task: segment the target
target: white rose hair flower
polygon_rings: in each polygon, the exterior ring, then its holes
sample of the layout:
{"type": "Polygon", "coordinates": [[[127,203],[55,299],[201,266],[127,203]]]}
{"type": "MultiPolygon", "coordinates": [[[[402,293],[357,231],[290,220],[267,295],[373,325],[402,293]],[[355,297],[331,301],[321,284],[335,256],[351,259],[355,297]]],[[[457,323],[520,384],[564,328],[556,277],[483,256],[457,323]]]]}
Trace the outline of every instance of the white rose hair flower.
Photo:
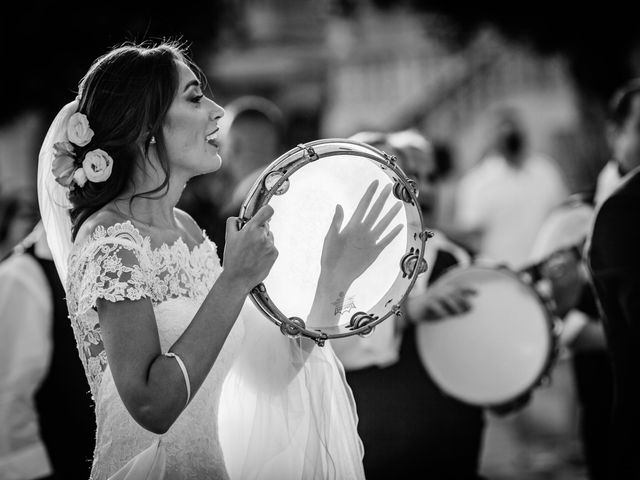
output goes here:
{"type": "Polygon", "coordinates": [[[113,160],[109,154],[100,149],[96,149],[87,153],[82,163],[82,167],[88,180],[95,183],[100,183],[105,181],[110,177],[113,164],[113,160]]]}
{"type": "Polygon", "coordinates": [[[81,147],[85,146],[90,142],[94,135],[94,131],[90,128],[88,118],[83,114],[76,111],[69,119],[67,126],[67,135],[70,142],[81,147]]]}
{"type": "Polygon", "coordinates": [[[77,168],[74,173],[73,176],[73,180],[79,187],[83,187],[87,180],[87,176],[83,168],[77,168]]]}
{"type": "Polygon", "coordinates": [[[90,126],[86,115],[76,112],[69,119],[67,126],[67,133],[68,141],[57,142],[53,145],[54,155],[52,166],[52,173],[58,183],[73,190],[76,186],[83,187],[87,181],[98,183],[104,182],[110,177],[113,165],[113,159],[108,153],[101,149],[95,149],[86,153],[80,165],[76,151],[75,146],[81,147],[85,146],[92,140],[94,133],[90,126]]]}

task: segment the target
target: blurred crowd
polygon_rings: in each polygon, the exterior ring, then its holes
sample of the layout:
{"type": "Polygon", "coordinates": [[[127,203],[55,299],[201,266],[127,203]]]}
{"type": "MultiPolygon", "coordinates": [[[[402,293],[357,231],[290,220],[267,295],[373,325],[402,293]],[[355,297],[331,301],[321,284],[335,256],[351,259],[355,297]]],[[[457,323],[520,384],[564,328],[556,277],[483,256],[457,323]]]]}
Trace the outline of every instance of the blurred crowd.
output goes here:
{"type": "MultiPolygon", "coordinates": [[[[640,143],[640,129],[625,127],[639,113],[639,88],[612,100],[611,153],[597,181],[588,191],[572,192],[556,159],[531,148],[526,124],[517,108],[507,105],[486,112],[487,141],[473,166],[461,172],[453,147],[430,137],[418,128],[389,131],[344,132],[344,138],[369,144],[394,157],[407,176],[415,181],[424,224],[435,236],[427,245],[430,267],[407,299],[404,318],[392,319],[398,344],[394,362],[373,359],[365,365],[351,360],[369,339],[356,337],[342,360],[359,412],[359,430],[364,443],[367,478],[405,478],[416,470],[433,479],[606,479],[609,430],[612,416],[613,384],[610,358],[597,299],[589,284],[585,245],[598,208],[640,164],[640,153],[628,153],[629,144],[640,143]],[[429,288],[451,269],[475,264],[489,265],[516,273],[536,271],[525,279],[549,305],[550,335],[556,336],[557,351],[548,352],[550,365],[544,382],[534,384],[518,402],[501,409],[469,404],[444,393],[420,359],[416,332],[422,322],[440,322],[473,310],[474,289],[461,286],[445,291],[429,288]]],[[[59,472],[88,471],[92,433],[91,403],[81,370],[71,373],[70,365],[80,368],[74,340],[52,272],[35,206],[18,198],[0,194],[0,398],[0,479],[71,478],[59,472]],[[66,425],[70,436],[83,441],[62,449],[46,433],[55,427],[55,392],[61,377],[76,382],[78,405],[73,408],[78,421],[66,425]]],[[[178,206],[190,213],[216,245],[222,260],[226,217],[237,215],[252,188],[268,165],[296,145],[286,145],[291,120],[275,102],[260,96],[244,96],[227,104],[219,135],[224,166],[220,171],[198,177],[188,184],[178,206]]]]}

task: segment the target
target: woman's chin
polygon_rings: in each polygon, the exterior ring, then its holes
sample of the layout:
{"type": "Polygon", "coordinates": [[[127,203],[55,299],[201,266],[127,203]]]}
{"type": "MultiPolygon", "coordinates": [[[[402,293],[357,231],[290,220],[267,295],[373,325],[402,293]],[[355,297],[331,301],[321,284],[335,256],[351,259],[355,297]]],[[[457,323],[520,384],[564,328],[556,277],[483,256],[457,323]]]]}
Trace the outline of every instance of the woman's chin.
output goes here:
{"type": "Polygon", "coordinates": [[[215,153],[216,154],[209,154],[204,157],[200,158],[197,164],[193,165],[189,168],[191,176],[198,176],[215,172],[219,170],[222,166],[222,160],[219,154],[215,153]]]}

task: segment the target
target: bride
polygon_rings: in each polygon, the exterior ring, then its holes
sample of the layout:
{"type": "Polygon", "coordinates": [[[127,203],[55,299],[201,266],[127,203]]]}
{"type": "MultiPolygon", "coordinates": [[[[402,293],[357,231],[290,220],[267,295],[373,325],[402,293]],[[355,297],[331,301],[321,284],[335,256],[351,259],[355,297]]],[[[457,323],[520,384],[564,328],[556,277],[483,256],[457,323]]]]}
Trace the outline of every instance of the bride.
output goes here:
{"type": "MultiPolygon", "coordinates": [[[[41,212],[58,272],[65,286],[71,322],[95,404],[97,435],[91,478],[259,479],[362,479],[362,445],[357,434],[357,417],[351,392],[330,346],[319,348],[309,339],[290,340],[261,318],[246,300],[251,289],[266,277],[278,255],[267,223],[274,210],[265,205],[241,230],[233,217],[227,221],[224,265],[220,265],[215,246],[188,214],[175,208],[186,182],[192,177],[219,169],[221,165],[217,140],[218,122],[225,111],[204,94],[204,77],[177,43],[166,42],[155,45],[123,45],[97,59],[80,83],[78,98],[64,107],[53,122],[41,148],[38,172],[38,192],[41,212]]],[[[348,258],[353,244],[338,235],[328,235],[322,259],[348,258]]],[[[377,239],[352,221],[344,231],[375,244],[377,239]]],[[[364,209],[370,205],[376,186],[372,184],[361,201],[364,209]]],[[[355,256],[366,264],[378,254],[374,247],[369,256],[355,256]]],[[[337,208],[334,226],[341,227],[341,211],[337,208]]],[[[384,190],[374,208],[390,193],[384,190]]]]}

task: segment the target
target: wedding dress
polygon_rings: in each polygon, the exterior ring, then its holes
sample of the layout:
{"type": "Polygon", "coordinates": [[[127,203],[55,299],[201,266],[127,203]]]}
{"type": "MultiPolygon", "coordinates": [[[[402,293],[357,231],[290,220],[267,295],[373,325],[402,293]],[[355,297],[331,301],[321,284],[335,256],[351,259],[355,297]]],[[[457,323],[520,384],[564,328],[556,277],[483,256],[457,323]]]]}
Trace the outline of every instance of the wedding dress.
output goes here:
{"type": "MultiPolygon", "coordinates": [[[[170,429],[160,438],[166,459],[165,479],[191,479],[288,480],[363,479],[362,458],[364,449],[356,431],[357,419],[353,398],[344,377],[344,371],[330,345],[304,350],[300,341],[286,338],[247,301],[204,383],[170,429]]],[[[181,239],[152,249],[149,238],[144,236],[128,221],[107,227],[98,227],[89,238],[73,246],[68,261],[67,296],[71,322],[95,403],[97,428],[96,444],[91,480],[106,480],[133,458],[153,445],[160,437],[139,426],[127,411],[116,389],[102,341],[95,305],[98,298],[114,301],[147,297],[152,301],[162,351],[166,352],[184,331],[222,270],[215,246],[208,238],[191,250],[181,239]]]]}
{"type": "MultiPolygon", "coordinates": [[[[149,447],[158,436],[142,428],[127,411],[117,391],[102,343],[95,304],[98,297],[113,301],[146,297],[152,300],[162,352],[166,352],[185,330],[222,269],[213,243],[207,240],[190,250],[182,240],[156,248],[151,248],[149,238],[144,238],[130,221],[105,228],[99,226],[91,237],[75,246],[70,255],[67,292],[70,316],[80,354],[89,382],[96,409],[97,435],[91,479],[105,480],[138,453],[149,447]]],[[[221,386],[242,338],[242,324],[238,321],[232,329],[211,371],[189,404],[162,439],[166,453],[166,478],[194,479],[228,479],[218,438],[216,417],[221,386]]]]}

